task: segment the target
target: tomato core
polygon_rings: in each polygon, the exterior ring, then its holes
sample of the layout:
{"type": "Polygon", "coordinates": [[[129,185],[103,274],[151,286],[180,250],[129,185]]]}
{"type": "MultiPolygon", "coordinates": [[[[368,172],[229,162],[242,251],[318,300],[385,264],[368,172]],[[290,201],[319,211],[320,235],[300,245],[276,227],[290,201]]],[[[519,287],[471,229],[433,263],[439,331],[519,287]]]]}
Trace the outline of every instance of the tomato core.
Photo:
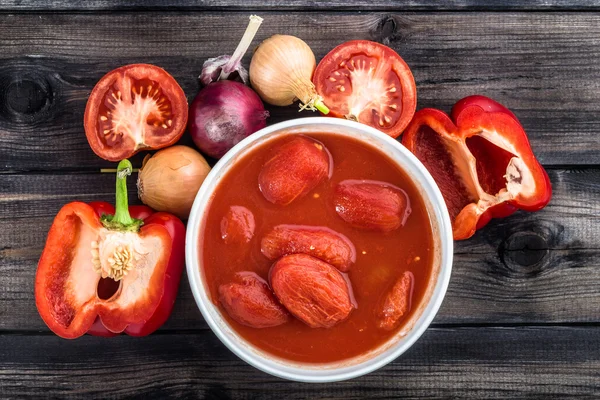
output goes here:
{"type": "Polygon", "coordinates": [[[389,129],[397,123],[402,111],[402,90],[400,81],[396,73],[391,68],[384,72],[377,57],[371,57],[365,54],[356,54],[339,62],[337,68],[330,71],[324,82],[324,91],[329,97],[333,92],[338,96],[345,98],[337,111],[342,114],[348,119],[365,122],[371,125],[389,129]]]}
{"type": "Polygon", "coordinates": [[[171,103],[164,94],[158,82],[146,79],[136,80],[126,76],[119,84],[113,84],[105,94],[99,110],[99,117],[97,121],[97,130],[102,133],[101,140],[107,146],[118,146],[122,143],[124,135],[131,137],[136,143],[136,148],[146,148],[145,139],[146,131],[151,130],[154,135],[166,134],[173,122],[172,118],[171,103]]]}

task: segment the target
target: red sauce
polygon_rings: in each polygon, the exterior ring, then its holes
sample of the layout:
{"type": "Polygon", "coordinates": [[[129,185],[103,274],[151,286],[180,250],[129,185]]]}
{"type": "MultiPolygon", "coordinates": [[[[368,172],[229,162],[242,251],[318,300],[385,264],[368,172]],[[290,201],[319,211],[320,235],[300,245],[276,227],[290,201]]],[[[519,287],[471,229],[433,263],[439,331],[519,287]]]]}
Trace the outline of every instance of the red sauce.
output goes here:
{"type": "Polygon", "coordinates": [[[433,241],[431,223],[423,199],[405,172],[400,169],[386,156],[376,148],[353,139],[327,134],[316,133],[307,135],[323,143],[333,157],[333,174],[305,196],[286,206],[275,205],[267,201],[259,190],[257,179],[263,165],[278,147],[290,140],[293,136],[284,136],[268,142],[254,149],[235,163],[216,189],[207,216],[204,234],[200,240],[204,250],[204,273],[212,300],[235,331],[255,346],[276,356],[300,362],[321,363],[337,361],[360,355],[376,348],[398,332],[423,300],[432,269],[433,257],[433,241]],[[347,319],[332,328],[311,328],[295,318],[282,325],[261,329],[244,326],[231,319],[219,302],[218,287],[231,282],[237,272],[252,271],[268,281],[268,273],[273,262],[260,253],[261,238],[275,226],[282,224],[326,226],[348,237],[356,247],[356,261],[350,268],[348,275],[358,308],[352,311],[347,319]],[[360,230],[352,227],[338,216],[332,203],[333,189],[338,182],[346,179],[383,181],[403,189],[408,196],[412,210],[403,227],[386,233],[360,230]],[[405,271],[412,272],[414,279],[410,310],[396,329],[387,332],[377,326],[376,308],[405,271]],[[221,237],[221,220],[232,205],[245,207],[254,213],[255,227],[254,237],[245,245],[227,245],[221,237]]]}

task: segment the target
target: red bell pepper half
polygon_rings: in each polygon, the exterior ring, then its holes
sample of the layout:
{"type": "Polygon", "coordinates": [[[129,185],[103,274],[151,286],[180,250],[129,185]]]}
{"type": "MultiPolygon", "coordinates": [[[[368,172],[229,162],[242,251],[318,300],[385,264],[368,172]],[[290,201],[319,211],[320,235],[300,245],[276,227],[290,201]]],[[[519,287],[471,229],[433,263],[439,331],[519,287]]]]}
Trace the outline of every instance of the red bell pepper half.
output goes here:
{"type": "Polygon", "coordinates": [[[422,161],[437,183],[445,199],[453,224],[453,235],[456,240],[469,238],[480,228],[486,225],[491,219],[508,216],[518,209],[533,211],[543,208],[551,199],[551,186],[547,173],[534,156],[525,131],[513,113],[500,104],[483,96],[471,96],[460,100],[452,109],[452,119],[441,111],[429,108],[418,111],[403,134],[402,143],[422,161]]]}
{"type": "Polygon", "coordinates": [[[64,205],[55,218],[48,234],[47,241],[39,262],[35,282],[35,295],[37,308],[43,320],[53,332],[64,338],[76,338],[86,333],[103,336],[111,336],[123,332],[133,336],[142,336],[152,333],[166,321],[172,310],[184,265],[185,227],[177,217],[163,212],[154,213],[150,208],[143,206],[128,206],[126,178],[132,171],[131,163],[126,159],[119,163],[117,171],[116,196],[116,209],[106,202],[81,203],[75,202],[64,205]]]}

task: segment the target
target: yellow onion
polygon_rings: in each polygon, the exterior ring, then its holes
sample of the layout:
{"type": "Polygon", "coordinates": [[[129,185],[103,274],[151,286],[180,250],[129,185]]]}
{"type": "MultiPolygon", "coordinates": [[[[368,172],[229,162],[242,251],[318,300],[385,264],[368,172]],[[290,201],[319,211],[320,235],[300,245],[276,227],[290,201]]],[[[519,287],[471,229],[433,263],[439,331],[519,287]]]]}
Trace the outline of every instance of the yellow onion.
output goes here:
{"type": "Polygon", "coordinates": [[[253,55],[250,66],[250,82],[255,90],[265,102],[278,106],[287,106],[299,99],[301,103],[301,109],[317,109],[326,115],[329,111],[322,99],[317,93],[311,79],[316,66],[315,56],[309,46],[299,38],[287,35],[274,35],[261,43],[253,55]]]}
{"type": "Polygon", "coordinates": [[[137,185],[139,197],[143,203],[158,211],[163,211],[171,213],[182,219],[187,219],[196,195],[201,185],[210,171],[210,167],[202,155],[190,147],[177,145],[159,151],[152,156],[147,156],[144,160],[142,167],[139,172],[137,185]]]}

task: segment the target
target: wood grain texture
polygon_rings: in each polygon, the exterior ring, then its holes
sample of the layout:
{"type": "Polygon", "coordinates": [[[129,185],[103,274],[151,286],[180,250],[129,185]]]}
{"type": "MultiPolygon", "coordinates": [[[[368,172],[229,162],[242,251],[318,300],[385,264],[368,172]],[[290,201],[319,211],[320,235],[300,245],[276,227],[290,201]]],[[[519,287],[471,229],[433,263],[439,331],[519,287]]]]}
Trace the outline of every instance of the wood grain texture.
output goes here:
{"type": "Polygon", "coordinates": [[[84,337],[75,341],[68,341],[52,336],[0,335],[0,397],[5,398],[20,397],[99,398],[121,398],[133,396],[145,399],[189,398],[222,399],[290,399],[335,398],[352,399],[401,397],[406,398],[472,398],[476,399],[537,398],[563,399],[575,396],[597,397],[600,393],[600,327],[563,328],[559,327],[537,328],[514,328],[443,329],[432,328],[406,353],[388,366],[366,376],[345,382],[322,384],[306,384],[289,382],[269,376],[244,363],[226,349],[210,330],[193,334],[155,335],[145,338],[120,337],[108,340],[102,338],[84,337]]]}
{"type": "MultiPolygon", "coordinates": [[[[600,394],[600,147],[597,130],[600,120],[600,13],[575,11],[600,11],[600,0],[489,0],[391,0],[324,1],[300,0],[131,0],[7,0],[0,2],[0,398],[144,398],[271,399],[396,397],[419,398],[599,398],[600,394]],[[114,175],[97,173],[99,168],[115,166],[94,156],[85,139],[82,122],[86,100],[95,83],[107,71],[127,63],[146,62],[160,65],[175,76],[191,101],[198,90],[196,78],[206,58],[233,51],[245,27],[248,14],[255,12],[266,18],[256,42],[281,31],[306,39],[320,60],[335,45],[354,38],[381,41],[398,51],[412,68],[418,85],[419,107],[435,107],[448,111],[455,101],[474,92],[488,95],[512,108],[528,131],[536,155],[549,169],[555,195],[547,208],[535,214],[521,213],[492,223],[469,240],[456,243],[454,269],[447,295],[433,325],[406,354],[388,366],[363,378],[332,384],[298,384],[271,377],[243,363],[222,345],[204,322],[192,296],[185,273],[173,314],[163,328],[149,338],[83,338],[68,342],[52,335],[37,314],[33,293],[35,270],[49,226],[60,207],[70,201],[114,200],[114,175]]],[[[271,108],[271,123],[313,114],[298,114],[297,108],[271,108]]],[[[130,201],[139,204],[130,181],[130,201]]],[[[139,167],[143,155],[131,160],[139,167]]],[[[181,143],[192,144],[187,133],[181,143]]]]}
{"type": "MultiPolygon", "coordinates": [[[[554,196],[549,206],[537,213],[520,212],[509,218],[493,221],[469,240],[456,243],[454,267],[448,294],[434,323],[459,325],[463,324],[568,323],[599,323],[600,285],[600,169],[550,170],[550,176],[554,190],[554,196]]],[[[113,200],[114,177],[110,174],[87,174],[0,175],[0,289],[0,331],[48,331],[36,312],[33,289],[36,265],[43,248],[48,228],[60,207],[68,201],[113,200]]],[[[163,329],[167,331],[206,328],[184,275],[173,314],[163,329]]],[[[130,199],[137,202],[133,182],[130,182],[130,199]]]]}
{"type": "MultiPolygon", "coordinates": [[[[306,39],[319,59],[336,45],[350,39],[369,39],[386,43],[398,51],[412,67],[418,85],[419,107],[435,107],[448,111],[455,101],[469,94],[480,93],[495,98],[513,110],[527,130],[536,154],[545,165],[578,165],[600,164],[600,143],[597,139],[597,127],[600,122],[600,51],[600,15],[593,13],[475,13],[469,12],[380,14],[267,12],[256,42],[276,33],[285,32],[306,39]]],[[[91,13],[4,14],[0,21],[0,166],[5,171],[56,171],[93,170],[111,164],[93,156],[85,138],[81,121],[87,97],[97,80],[108,71],[126,63],[147,62],[162,66],[175,76],[191,101],[198,89],[196,79],[205,58],[232,51],[245,28],[248,12],[194,12],[142,13],[91,13]],[[224,33],[215,40],[215,31],[224,33]]],[[[312,114],[299,114],[296,107],[272,108],[270,123],[312,114]]]]}
{"type": "Polygon", "coordinates": [[[319,10],[346,10],[350,11],[361,10],[375,11],[390,10],[398,11],[411,10],[451,11],[458,10],[594,10],[600,9],[600,2],[596,0],[533,0],[529,1],[517,0],[493,0],[489,1],[475,0],[435,0],[431,1],[423,0],[346,0],[325,0],[319,1],[309,0],[187,0],[77,0],[4,0],[0,6],[0,10],[9,11],[41,11],[48,10],[79,11],[156,10],[234,10],[238,9],[251,10],[279,10],[283,9],[312,11],[319,10]]]}

